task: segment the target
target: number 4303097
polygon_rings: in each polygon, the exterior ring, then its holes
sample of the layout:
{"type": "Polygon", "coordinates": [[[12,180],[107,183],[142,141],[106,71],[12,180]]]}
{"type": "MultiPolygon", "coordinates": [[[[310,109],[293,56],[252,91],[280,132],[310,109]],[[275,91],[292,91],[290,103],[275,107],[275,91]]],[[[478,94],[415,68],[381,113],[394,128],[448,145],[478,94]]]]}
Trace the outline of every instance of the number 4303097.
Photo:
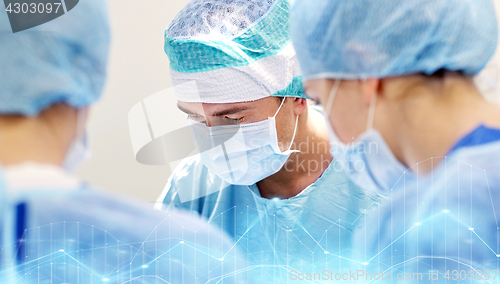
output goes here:
{"type": "Polygon", "coordinates": [[[449,280],[457,281],[458,280],[496,280],[499,270],[483,270],[485,271],[477,270],[468,270],[470,271],[462,270],[454,270],[450,273],[449,269],[444,275],[443,278],[449,280]]]}
{"type": "Polygon", "coordinates": [[[15,14],[21,13],[25,14],[29,13],[33,14],[37,13],[41,14],[42,13],[53,13],[53,12],[57,14],[59,9],[60,9],[62,3],[45,3],[47,4],[41,3],[8,3],[10,4],[6,7],[6,11],[9,13],[17,13],[15,14]]]}

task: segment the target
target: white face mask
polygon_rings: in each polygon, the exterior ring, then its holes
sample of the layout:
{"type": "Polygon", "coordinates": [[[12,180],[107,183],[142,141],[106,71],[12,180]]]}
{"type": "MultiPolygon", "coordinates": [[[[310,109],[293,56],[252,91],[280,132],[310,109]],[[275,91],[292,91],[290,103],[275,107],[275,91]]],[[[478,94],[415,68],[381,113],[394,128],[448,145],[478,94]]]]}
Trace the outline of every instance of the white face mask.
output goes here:
{"type": "Polygon", "coordinates": [[[80,164],[90,158],[91,154],[88,144],[88,137],[85,128],[86,123],[84,118],[84,114],[82,110],[78,110],[77,127],[77,136],[75,140],[71,144],[67,152],[63,162],[63,167],[67,172],[73,173],[80,164]]]}
{"type": "Polygon", "coordinates": [[[372,96],[369,108],[367,126],[367,130],[360,135],[355,141],[347,143],[342,142],[334,130],[330,122],[329,115],[331,112],[333,101],[337,93],[340,84],[340,80],[336,80],[332,89],[325,108],[325,117],[328,128],[329,138],[331,146],[331,153],[353,182],[362,188],[379,192],[385,192],[393,186],[393,177],[397,179],[406,169],[394,156],[392,152],[378,131],[373,128],[373,124],[375,111],[376,95],[372,96]]]}
{"type": "Polygon", "coordinates": [[[201,159],[205,166],[212,172],[230,184],[243,185],[251,185],[274,174],[280,170],[293,152],[300,152],[296,150],[290,150],[296,134],[298,119],[298,115],[295,124],[294,134],[288,150],[282,152],[279,147],[276,126],[276,122],[275,118],[282,106],[286,98],[285,98],[274,116],[260,122],[246,124],[208,127],[202,123],[197,123],[189,119],[188,120],[192,127],[195,144],[201,155],[201,159]]]}
{"type": "MultiPolygon", "coordinates": [[[[325,116],[326,122],[328,126],[328,130],[329,138],[331,143],[336,143],[340,146],[345,149],[349,148],[354,143],[349,143],[347,144],[341,141],[330,122],[330,118],[331,110],[333,106],[334,98],[336,97],[341,81],[342,80],[335,80],[335,82],[330,93],[328,100],[325,106],[325,116]]],[[[358,137],[358,139],[368,132],[373,130],[373,126],[375,110],[376,102],[376,94],[371,99],[368,116],[367,123],[367,130],[358,137]]]]}

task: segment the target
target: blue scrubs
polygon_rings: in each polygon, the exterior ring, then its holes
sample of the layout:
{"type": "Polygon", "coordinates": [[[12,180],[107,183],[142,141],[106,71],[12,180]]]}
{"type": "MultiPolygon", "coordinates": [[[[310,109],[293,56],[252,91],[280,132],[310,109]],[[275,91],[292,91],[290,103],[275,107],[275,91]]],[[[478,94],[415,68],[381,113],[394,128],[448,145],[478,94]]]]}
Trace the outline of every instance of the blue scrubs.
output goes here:
{"type": "MultiPolygon", "coordinates": [[[[387,198],[380,206],[370,212],[364,227],[357,231],[356,236],[358,261],[364,263],[364,268],[373,273],[390,273],[394,283],[401,283],[397,276],[405,277],[409,272],[412,284],[414,276],[423,278],[424,283],[435,280],[433,283],[496,283],[500,282],[500,274],[494,278],[500,267],[500,169],[500,130],[481,126],[457,142],[431,173],[422,176],[418,176],[409,171],[397,176],[386,177],[384,182],[393,186],[385,194],[387,198]]],[[[421,163],[434,163],[432,158],[421,163]]],[[[412,170],[418,171],[418,164],[412,170]]]]}
{"type": "Polygon", "coordinates": [[[256,277],[255,281],[277,283],[306,278],[306,273],[321,273],[326,269],[336,272],[349,269],[350,263],[353,231],[363,218],[363,212],[379,198],[376,193],[366,193],[351,182],[346,176],[339,164],[334,161],[317,181],[309,186],[296,196],[289,199],[268,199],[261,197],[259,190],[255,184],[250,186],[230,185],[212,173],[203,165],[198,157],[192,157],[179,166],[171,177],[159,202],[160,207],[165,209],[174,207],[187,210],[208,219],[210,223],[219,227],[232,236],[244,253],[252,273],[256,277]]]}
{"type": "Polygon", "coordinates": [[[163,212],[156,210],[145,204],[114,195],[99,193],[83,184],[79,187],[71,188],[62,188],[56,184],[53,188],[40,185],[40,188],[25,188],[21,190],[13,190],[8,193],[9,201],[2,209],[3,224],[1,250],[0,283],[246,283],[245,266],[243,259],[228,237],[199,218],[184,215],[176,211],[163,212]]]}

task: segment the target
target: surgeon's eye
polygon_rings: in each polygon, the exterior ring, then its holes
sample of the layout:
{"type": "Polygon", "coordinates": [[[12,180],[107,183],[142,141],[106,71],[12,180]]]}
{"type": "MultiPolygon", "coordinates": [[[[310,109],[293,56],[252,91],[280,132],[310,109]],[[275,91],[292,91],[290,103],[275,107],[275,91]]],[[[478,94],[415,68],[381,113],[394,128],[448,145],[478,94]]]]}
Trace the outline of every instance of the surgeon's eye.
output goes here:
{"type": "Polygon", "coordinates": [[[188,117],[190,119],[197,122],[204,122],[204,117],[200,115],[193,114],[189,114],[188,117]]]}
{"type": "Polygon", "coordinates": [[[227,117],[225,118],[228,119],[232,122],[230,123],[238,124],[243,122],[244,117],[235,118],[227,117]]]}

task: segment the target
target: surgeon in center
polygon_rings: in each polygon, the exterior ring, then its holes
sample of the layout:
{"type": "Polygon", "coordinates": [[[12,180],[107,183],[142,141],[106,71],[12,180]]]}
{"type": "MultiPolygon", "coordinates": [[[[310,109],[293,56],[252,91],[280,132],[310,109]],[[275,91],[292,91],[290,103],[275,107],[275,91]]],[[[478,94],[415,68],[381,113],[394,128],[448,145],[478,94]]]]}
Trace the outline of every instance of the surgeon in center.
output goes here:
{"type": "Polygon", "coordinates": [[[170,60],[172,82],[176,88],[179,109],[187,114],[195,142],[200,154],[186,159],[174,171],[156,206],[163,209],[175,207],[201,215],[228,233],[246,253],[248,263],[258,265],[255,269],[262,280],[289,277],[291,271],[321,272],[325,267],[343,269],[344,260],[348,259],[353,228],[358,225],[366,208],[374,204],[378,198],[375,193],[367,194],[348,180],[341,165],[330,155],[327,128],[321,109],[311,106],[303,93],[301,76],[288,31],[288,16],[290,5],[289,0],[227,1],[222,2],[193,0],[176,17],[165,32],[165,50],[170,60]]]}

